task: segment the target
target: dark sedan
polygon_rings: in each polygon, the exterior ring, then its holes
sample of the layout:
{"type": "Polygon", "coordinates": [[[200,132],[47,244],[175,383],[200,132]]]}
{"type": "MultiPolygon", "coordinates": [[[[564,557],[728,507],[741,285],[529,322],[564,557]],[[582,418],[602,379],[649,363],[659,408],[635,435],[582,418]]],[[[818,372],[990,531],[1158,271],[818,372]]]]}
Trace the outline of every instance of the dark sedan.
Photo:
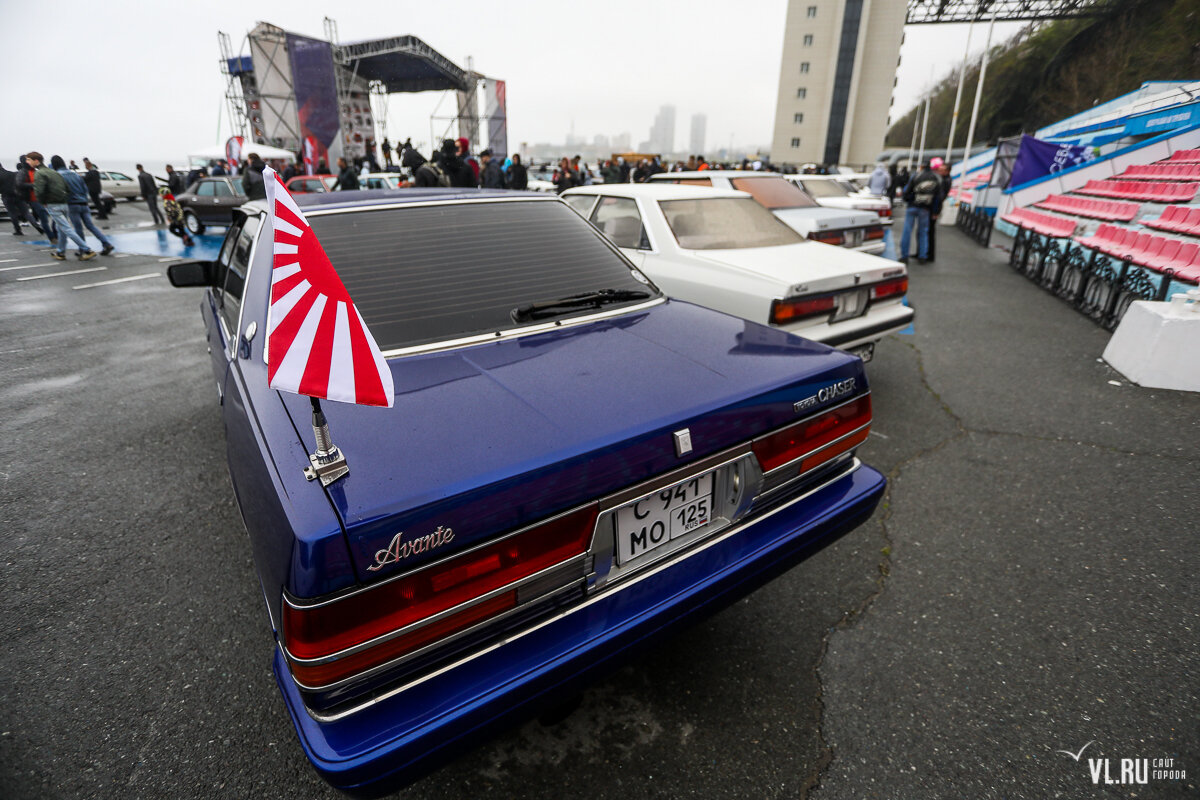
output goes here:
{"type": "Polygon", "coordinates": [[[233,211],[247,201],[240,177],[223,176],[202,178],[191,185],[188,190],[176,198],[183,211],[185,225],[192,234],[202,234],[208,225],[229,226],[233,220],[233,211]]]}
{"type": "MultiPolygon", "coordinates": [[[[861,360],[823,345],[664,296],[617,248],[559,199],[543,195],[446,188],[297,195],[273,222],[262,200],[238,208],[218,260],[171,265],[173,285],[206,287],[201,304],[227,438],[228,464],[269,612],[275,677],[308,759],[331,784],[357,794],[378,794],[413,780],[495,733],[566,699],[643,647],[737,600],[869,518],[884,491],[884,477],[854,457],[870,430],[871,402],[861,360]],[[271,335],[310,339],[323,327],[336,344],[309,359],[324,368],[321,382],[371,367],[342,353],[361,323],[372,331],[396,387],[394,408],[328,402],[323,409],[348,471],[321,474],[309,399],[270,388],[264,346],[271,335]],[[335,270],[354,304],[328,296],[322,264],[335,270]]],[[[287,354],[278,370],[304,367],[287,354]]]]}

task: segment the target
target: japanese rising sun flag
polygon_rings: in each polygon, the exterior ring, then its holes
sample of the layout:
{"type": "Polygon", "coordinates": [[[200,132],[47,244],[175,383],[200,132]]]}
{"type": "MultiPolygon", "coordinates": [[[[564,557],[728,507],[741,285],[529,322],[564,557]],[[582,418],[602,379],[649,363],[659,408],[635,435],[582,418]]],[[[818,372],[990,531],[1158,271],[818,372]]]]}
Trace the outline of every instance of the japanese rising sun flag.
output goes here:
{"type": "Polygon", "coordinates": [[[394,400],[393,378],[375,341],[299,207],[280,182],[276,172],[268,167],[263,172],[270,221],[273,227],[273,266],[266,352],[269,387],[307,396],[357,404],[392,407],[394,400]]]}

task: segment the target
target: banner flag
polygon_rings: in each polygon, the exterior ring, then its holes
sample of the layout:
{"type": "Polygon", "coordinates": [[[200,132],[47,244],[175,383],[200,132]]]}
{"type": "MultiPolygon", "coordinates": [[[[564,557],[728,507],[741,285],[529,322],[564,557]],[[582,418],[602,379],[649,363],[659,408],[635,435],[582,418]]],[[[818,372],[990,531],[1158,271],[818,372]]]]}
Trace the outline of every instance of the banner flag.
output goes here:
{"type": "Polygon", "coordinates": [[[269,387],[306,396],[364,405],[393,407],[394,395],[392,376],[379,348],[299,207],[269,166],[263,171],[273,242],[272,286],[268,311],[266,355],[269,387]]]}

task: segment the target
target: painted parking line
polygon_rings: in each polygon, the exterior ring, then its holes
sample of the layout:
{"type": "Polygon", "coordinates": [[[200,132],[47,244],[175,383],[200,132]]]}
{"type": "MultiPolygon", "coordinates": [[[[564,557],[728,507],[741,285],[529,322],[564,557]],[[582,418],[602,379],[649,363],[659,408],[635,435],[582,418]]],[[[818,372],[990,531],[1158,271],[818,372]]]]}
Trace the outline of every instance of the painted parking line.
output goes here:
{"type": "Polygon", "coordinates": [[[9,258],[11,259],[0,259],[0,263],[9,263],[19,260],[14,258],[9,258]]]}
{"type": "Polygon", "coordinates": [[[34,276],[27,276],[16,279],[19,281],[27,281],[71,275],[81,274],[99,271],[104,271],[108,268],[103,266],[86,269],[67,271],[34,276]]]}
{"type": "Polygon", "coordinates": [[[157,277],[162,273],[150,273],[141,275],[127,277],[105,281],[90,284],[80,285],[72,287],[73,290],[77,290],[111,285],[157,277]]]}
{"type": "Polygon", "coordinates": [[[182,257],[170,257],[166,258],[162,258],[158,259],[158,262],[161,263],[176,261],[182,260],[182,257]]]}
{"type": "Polygon", "coordinates": [[[124,258],[129,257],[133,254],[127,253],[120,253],[112,255],[115,258],[124,258]]]}
{"type": "Polygon", "coordinates": [[[5,267],[0,267],[0,272],[26,269],[51,266],[62,262],[56,262],[51,262],[5,267]]]}

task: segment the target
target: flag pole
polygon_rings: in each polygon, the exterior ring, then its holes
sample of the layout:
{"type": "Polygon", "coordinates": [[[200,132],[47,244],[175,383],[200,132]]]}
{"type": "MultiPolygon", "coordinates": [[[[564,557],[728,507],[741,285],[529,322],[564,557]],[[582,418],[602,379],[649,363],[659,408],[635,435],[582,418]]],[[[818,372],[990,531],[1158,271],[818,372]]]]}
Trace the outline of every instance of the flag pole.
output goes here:
{"type": "Polygon", "coordinates": [[[320,479],[323,486],[327,486],[347,474],[349,470],[343,453],[333,444],[327,421],[324,415],[318,398],[310,397],[312,412],[312,424],[316,445],[316,453],[309,454],[310,466],[304,470],[305,476],[309,481],[320,479]]]}

